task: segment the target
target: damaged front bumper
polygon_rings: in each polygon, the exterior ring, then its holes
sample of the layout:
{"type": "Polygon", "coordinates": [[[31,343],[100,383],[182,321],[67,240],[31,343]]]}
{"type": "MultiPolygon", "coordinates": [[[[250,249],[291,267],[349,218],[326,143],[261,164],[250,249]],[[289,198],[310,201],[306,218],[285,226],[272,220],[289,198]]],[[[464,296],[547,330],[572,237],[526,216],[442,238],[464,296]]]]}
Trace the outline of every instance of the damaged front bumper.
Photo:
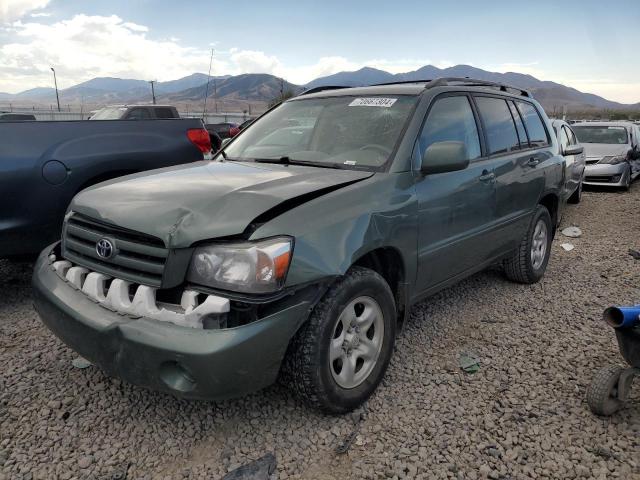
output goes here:
{"type": "MultiPolygon", "coordinates": [[[[33,281],[35,306],[42,320],[50,330],[74,350],[100,367],[108,374],[117,376],[130,383],[187,398],[220,399],[238,396],[266,387],[275,381],[290,340],[300,326],[306,319],[315,302],[316,294],[306,290],[279,300],[276,307],[266,308],[262,316],[253,322],[231,328],[205,329],[198,327],[197,305],[187,303],[192,299],[190,292],[183,296],[186,303],[183,313],[169,312],[154,304],[150,306],[150,293],[139,287],[130,303],[116,289],[109,300],[110,287],[104,296],[96,284],[103,280],[95,275],[85,290],[75,283],[81,272],[55,262],[51,256],[53,245],[42,252],[35,266],[33,281]],[[156,319],[140,316],[136,308],[146,308],[156,319]],[[185,324],[180,324],[188,315],[190,320],[185,324]]],[[[206,303],[214,313],[224,313],[230,300],[210,295],[201,305],[206,303]]],[[[82,287],[87,283],[88,275],[85,271],[82,287]]]]}
{"type": "Polygon", "coordinates": [[[609,164],[590,164],[585,167],[584,179],[583,184],[587,185],[600,186],[620,187],[625,185],[628,180],[628,164],[623,162],[623,163],[613,165],[609,164]]]}

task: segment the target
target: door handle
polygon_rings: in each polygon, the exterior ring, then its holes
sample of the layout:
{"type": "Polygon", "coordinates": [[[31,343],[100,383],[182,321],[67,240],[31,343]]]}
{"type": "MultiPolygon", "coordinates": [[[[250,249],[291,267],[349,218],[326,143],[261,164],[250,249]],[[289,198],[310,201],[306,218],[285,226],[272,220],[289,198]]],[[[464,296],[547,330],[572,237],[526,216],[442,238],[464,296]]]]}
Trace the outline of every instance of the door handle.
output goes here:
{"type": "Polygon", "coordinates": [[[479,180],[482,182],[489,183],[494,181],[496,177],[494,172],[489,172],[485,170],[481,176],[480,175],[479,180]]]}
{"type": "Polygon", "coordinates": [[[540,163],[540,159],[539,159],[535,157],[532,157],[527,161],[526,165],[531,167],[535,167],[536,166],[540,163]]]}

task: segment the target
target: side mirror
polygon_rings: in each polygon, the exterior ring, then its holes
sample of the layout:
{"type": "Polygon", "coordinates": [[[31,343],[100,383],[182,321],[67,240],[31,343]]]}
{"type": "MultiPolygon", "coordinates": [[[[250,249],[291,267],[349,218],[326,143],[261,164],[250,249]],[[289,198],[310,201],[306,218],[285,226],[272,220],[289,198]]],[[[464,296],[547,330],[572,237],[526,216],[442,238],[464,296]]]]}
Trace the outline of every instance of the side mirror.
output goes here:
{"type": "Polygon", "coordinates": [[[223,139],[221,144],[221,148],[227,145],[231,140],[231,138],[226,138],[224,139],[223,139]]]}
{"type": "Polygon", "coordinates": [[[580,145],[570,145],[565,148],[564,149],[563,155],[566,156],[575,155],[579,155],[583,153],[584,149],[584,147],[580,145]]]}
{"type": "Polygon", "coordinates": [[[442,173],[456,171],[465,169],[469,165],[469,161],[465,145],[461,142],[451,141],[435,142],[425,150],[422,160],[421,171],[425,174],[429,174],[442,173]]]}

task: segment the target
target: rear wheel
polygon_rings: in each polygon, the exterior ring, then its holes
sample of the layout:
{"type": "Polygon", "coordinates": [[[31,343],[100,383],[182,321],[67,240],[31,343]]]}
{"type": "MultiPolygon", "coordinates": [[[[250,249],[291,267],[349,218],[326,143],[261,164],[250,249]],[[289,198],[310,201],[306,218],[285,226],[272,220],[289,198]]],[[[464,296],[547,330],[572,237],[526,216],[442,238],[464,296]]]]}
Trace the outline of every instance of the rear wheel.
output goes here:
{"type": "Polygon", "coordinates": [[[552,237],[552,224],[550,214],[546,207],[538,204],[528,229],[520,243],[518,249],[504,263],[504,267],[505,275],[511,280],[520,283],[530,284],[538,282],[545,273],[550,254],[550,249],[552,237]]]}
{"type": "Polygon", "coordinates": [[[345,276],[330,288],[315,308],[310,318],[292,340],[284,362],[281,378],[297,395],[310,406],[331,413],[344,413],[361,405],[375,390],[383,377],[391,357],[395,338],[396,314],[394,297],[386,281],[374,271],[361,267],[352,267],[345,276]]]}

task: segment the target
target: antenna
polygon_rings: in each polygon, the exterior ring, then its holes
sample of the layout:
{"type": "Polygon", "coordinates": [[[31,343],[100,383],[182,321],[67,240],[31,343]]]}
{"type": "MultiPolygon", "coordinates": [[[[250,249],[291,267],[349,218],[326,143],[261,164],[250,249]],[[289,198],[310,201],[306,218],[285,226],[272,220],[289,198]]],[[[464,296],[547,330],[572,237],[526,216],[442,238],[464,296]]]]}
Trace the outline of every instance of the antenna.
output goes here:
{"type": "Polygon", "coordinates": [[[210,62],[208,76],[205,93],[204,100],[203,112],[202,117],[204,122],[205,120],[206,111],[207,105],[207,100],[209,88],[209,84],[211,75],[212,62],[214,53],[214,49],[212,47],[211,51],[210,62]]]}
{"type": "Polygon", "coordinates": [[[151,87],[152,95],[152,102],[155,106],[156,102],[156,98],[155,95],[154,84],[158,81],[156,80],[152,80],[147,82],[150,83],[151,87]]]}

